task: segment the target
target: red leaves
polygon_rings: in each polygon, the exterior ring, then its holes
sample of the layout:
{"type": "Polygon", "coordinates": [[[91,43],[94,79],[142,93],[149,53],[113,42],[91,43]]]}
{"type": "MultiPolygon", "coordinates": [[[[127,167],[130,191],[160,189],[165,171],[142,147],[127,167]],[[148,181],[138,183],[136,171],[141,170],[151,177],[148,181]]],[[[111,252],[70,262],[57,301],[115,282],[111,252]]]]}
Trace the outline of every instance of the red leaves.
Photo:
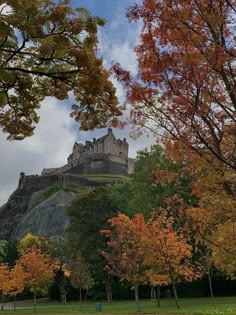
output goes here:
{"type": "Polygon", "coordinates": [[[235,147],[231,141],[231,147],[221,138],[227,139],[231,137],[227,128],[228,123],[233,125],[235,120],[232,114],[236,107],[236,99],[234,83],[235,79],[235,55],[232,51],[235,41],[232,36],[233,30],[231,22],[233,9],[229,2],[224,3],[204,1],[178,1],[145,0],[140,5],[136,4],[130,8],[127,14],[129,20],[141,20],[143,27],[140,34],[141,42],[135,49],[138,57],[139,70],[137,76],[131,78],[129,73],[116,64],[113,69],[118,79],[123,82],[127,90],[127,101],[131,106],[131,110],[142,115],[139,119],[133,118],[132,122],[139,127],[141,121],[149,130],[153,130],[159,134],[166,132],[165,136],[182,142],[187,146],[199,152],[206,150],[225,165],[235,169],[235,157],[229,151],[234,152],[235,147]]]}

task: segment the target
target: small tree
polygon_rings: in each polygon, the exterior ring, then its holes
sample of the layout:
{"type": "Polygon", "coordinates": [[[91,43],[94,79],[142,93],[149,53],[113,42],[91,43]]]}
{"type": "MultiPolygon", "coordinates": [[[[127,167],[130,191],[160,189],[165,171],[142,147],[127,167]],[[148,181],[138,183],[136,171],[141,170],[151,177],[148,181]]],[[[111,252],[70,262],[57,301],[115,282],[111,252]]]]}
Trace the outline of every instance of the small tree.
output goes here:
{"type": "Polygon", "coordinates": [[[118,216],[112,218],[108,221],[111,226],[111,230],[103,230],[100,232],[107,237],[107,244],[110,250],[104,251],[102,253],[107,262],[107,269],[109,269],[112,274],[123,280],[127,280],[132,284],[135,291],[135,298],[137,309],[137,311],[140,311],[139,296],[139,292],[138,290],[140,285],[147,282],[145,261],[146,249],[146,243],[147,227],[143,215],[137,213],[132,220],[127,216],[123,214],[119,214],[118,216]]]}
{"type": "Polygon", "coordinates": [[[1,310],[5,309],[4,308],[4,296],[6,293],[8,288],[9,274],[9,268],[8,264],[4,263],[1,263],[0,266],[0,291],[2,295],[2,301],[1,310]]]}
{"type": "Polygon", "coordinates": [[[174,221],[173,217],[167,217],[165,212],[163,211],[162,215],[153,215],[149,222],[149,237],[147,245],[148,248],[146,264],[150,269],[148,270],[149,276],[149,280],[153,285],[160,284],[172,284],[173,293],[178,310],[180,308],[176,288],[177,283],[182,280],[191,281],[202,276],[201,268],[193,265],[191,260],[192,256],[192,246],[188,242],[187,238],[182,233],[181,229],[174,230],[174,221]]]}
{"type": "Polygon", "coordinates": [[[16,298],[17,294],[18,294],[24,290],[25,279],[25,275],[22,267],[19,262],[20,261],[17,261],[14,267],[10,270],[7,285],[7,290],[5,290],[5,292],[6,294],[14,297],[14,312],[16,309],[16,298]]]}
{"type": "Polygon", "coordinates": [[[76,288],[79,288],[80,292],[80,305],[81,307],[82,299],[82,289],[86,290],[86,294],[87,296],[88,289],[92,287],[94,284],[94,282],[88,267],[84,259],[80,253],[78,252],[75,258],[71,264],[71,273],[70,277],[72,285],[76,288]]]}
{"type": "Polygon", "coordinates": [[[34,295],[34,311],[36,311],[36,293],[44,293],[53,279],[53,265],[48,255],[42,253],[40,249],[33,247],[28,251],[23,253],[20,259],[20,264],[24,270],[25,276],[25,281],[26,285],[30,288],[30,290],[34,295]]]}

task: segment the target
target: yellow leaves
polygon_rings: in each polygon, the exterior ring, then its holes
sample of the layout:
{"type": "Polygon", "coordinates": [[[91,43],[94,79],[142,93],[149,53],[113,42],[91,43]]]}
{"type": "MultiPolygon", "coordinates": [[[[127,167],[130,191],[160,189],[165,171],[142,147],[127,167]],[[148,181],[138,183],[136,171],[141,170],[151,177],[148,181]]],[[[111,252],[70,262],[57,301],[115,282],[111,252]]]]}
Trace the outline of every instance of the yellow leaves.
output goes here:
{"type": "Polygon", "coordinates": [[[42,237],[37,236],[32,234],[33,233],[27,233],[20,241],[18,245],[18,248],[21,254],[23,254],[28,251],[31,250],[32,247],[34,247],[45,250],[47,246],[48,242],[47,240],[42,237]]]}
{"type": "Polygon", "coordinates": [[[236,264],[235,260],[236,250],[236,221],[234,222],[229,222],[222,224],[218,225],[217,230],[213,234],[211,238],[210,237],[211,243],[212,257],[214,265],[228,275],[230,278],[235,279],[236,277],[236,264]]]}

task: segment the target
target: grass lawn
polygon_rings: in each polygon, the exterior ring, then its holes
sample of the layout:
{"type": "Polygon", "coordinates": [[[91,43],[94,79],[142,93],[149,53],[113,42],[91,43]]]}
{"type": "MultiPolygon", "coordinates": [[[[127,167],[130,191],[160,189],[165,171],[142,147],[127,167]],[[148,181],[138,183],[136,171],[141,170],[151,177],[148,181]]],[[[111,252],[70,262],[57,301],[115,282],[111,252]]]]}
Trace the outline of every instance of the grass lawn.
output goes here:
{"type": "MultiPolygon", "coordinates": [[[[225,298],[215,298],[216,309],[212,306],[210,298],[180,299],[181,309],[177,310],[174,299],[161,299],[161,307],[157,307],[155,302],[151,302],[150,300],[143,300],[140,302],[141,308],[141,313],[152,314],[185,314],[208,315],[220,315],[227,314],[236,315],[236,297],[229,297],[225,298]]],[[[134,301],[116,301],[111,303],[103,302],[86,302],[80,307],[79,302],[68,302],[67,305],[63,305],[58,302],[52,302],[48,301],[37,305],[37,314],[84,314],[88,313],[119,314],[123,313],[126,314],[136,314],[136,309],[134,301]],[[102,312],[96,312],[96,304],[102,304],[102,312]]],[[[26,314],[33,313],[33,304],[29,302],[25,304],[18,302],[16,313],[26,314]]],[[[13,314],[13,310],[7,309],[9,310],[0,311],[0,314],[13,314]]]]}
{"type": "Polygon", "coordinates": [[[111,174],[80,174],[79,176],[87,179],[91,181],[108,182],[126,182],[131,180],[131,178],[126,176],[111,174]]]}

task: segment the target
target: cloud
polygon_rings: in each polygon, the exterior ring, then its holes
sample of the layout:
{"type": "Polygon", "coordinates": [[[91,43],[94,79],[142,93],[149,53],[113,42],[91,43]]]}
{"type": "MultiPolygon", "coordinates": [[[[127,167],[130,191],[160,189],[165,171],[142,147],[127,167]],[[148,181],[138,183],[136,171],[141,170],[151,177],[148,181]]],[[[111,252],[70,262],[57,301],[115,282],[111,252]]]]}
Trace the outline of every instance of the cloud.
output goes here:
{"type": "Polygon", "coordinates": [[[12,12],[12,8],[8,5],[4,3],[0,5],[0,10],[1,14],[2,14],[6,15],[11,13],[12,12]]]}
{"type": "Polygon", "coordinates": [[[44,167],[56,167],[65,164],[68,156],[71,152],[71,149],[75,140],[75,136],[71,131],[71,127],[74,123],[72,119],[69,117],[69,113],[66,107],[60,106],[56,100],[48,97],[42,104],[42,106],[39,112],[41,118],[39,123],[36,128],[34,136],[21,141],[14,141],[10,142],[6,140],[3,134],[0,134],[1,157],[0,170],[0,205],[7,200],[7,199],[16,187],[18,183],[19,173],[23,171],[27,174],[40,174],[44,167]]]}

